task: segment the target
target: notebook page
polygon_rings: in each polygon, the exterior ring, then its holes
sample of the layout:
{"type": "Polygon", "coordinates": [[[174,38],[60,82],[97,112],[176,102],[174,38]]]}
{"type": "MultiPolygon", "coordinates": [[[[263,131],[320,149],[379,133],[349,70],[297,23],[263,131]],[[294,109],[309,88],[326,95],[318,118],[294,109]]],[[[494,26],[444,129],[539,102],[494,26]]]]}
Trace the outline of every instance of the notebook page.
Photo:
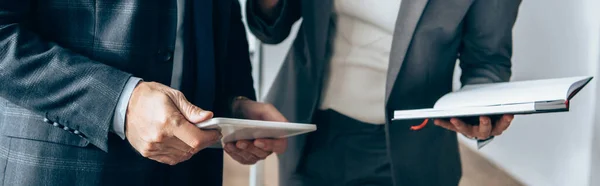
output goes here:
{"type": "Polygon", "coordinates": [[[537,80],[511,82],[490,84],[472,85],[468,85],[457,91],[448,94],[444,96],[438,101],[434,107],[439,109],[444,108],[469,107],[476,106],[497,105],[504,104],[527,103],[542,101],[566,100],[571,85],[589,77],[571,77],[569,78],[564,78],[537,80]]]}

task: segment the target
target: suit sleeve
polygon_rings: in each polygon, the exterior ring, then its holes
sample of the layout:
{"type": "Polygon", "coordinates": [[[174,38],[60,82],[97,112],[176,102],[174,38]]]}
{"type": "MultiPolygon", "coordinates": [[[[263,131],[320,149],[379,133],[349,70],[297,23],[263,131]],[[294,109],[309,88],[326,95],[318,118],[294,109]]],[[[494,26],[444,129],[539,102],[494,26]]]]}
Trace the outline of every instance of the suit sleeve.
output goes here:
{"type": "Polygon", "coordinates": [[[0,96],[15,104],[36,112],[55,122],[81,132],[88,141],[104,151],[108,151],[107,141],[109,128],[112,121],[114,111],[122,89],[131,75],[73,52],[50,41],[44,40],[34,32],[25,27],[20,23],[30,11],[30,0],[20,0],[16,1],[2,0],[0,6],[0,96]]]}
{"type": "Polygon", "coordinates": [[[292,27],[294,23],[300,19],[301,15],[301,0],[280,0],[279,3],[277,12],[279,12],[278,16],[272,21],[265,20],[263,15],[257,7],[257,0],[248,0],[246,7],[247,20],[250,31],[259,39],[263,42],[269,44],[277,44],[281,42],[286,39],[289,35],[292,27]]]}
{"type": "Polygon", "coordinates": [[[510,81],[511,73],[512,41],[512,30],[517,16],[518,10],[521,0],[476,0],[471,6],[464,19],[463,36],[459,56],[462,73],[461,79],[462,85],[510,81]]]}

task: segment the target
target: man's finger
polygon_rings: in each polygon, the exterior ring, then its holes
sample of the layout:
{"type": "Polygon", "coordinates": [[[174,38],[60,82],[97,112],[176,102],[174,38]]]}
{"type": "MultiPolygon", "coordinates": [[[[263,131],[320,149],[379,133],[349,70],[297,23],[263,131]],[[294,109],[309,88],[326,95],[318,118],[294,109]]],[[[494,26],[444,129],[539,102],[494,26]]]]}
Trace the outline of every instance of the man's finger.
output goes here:
{"type": "Polygon", "coordinates": [[[233,154],[237,154],[237,155],[242,157],[245,160],[249,162],[255,162],[259,160],[259,158],[254,155],[239,148],[233,143],[229,143],[225,145],[229,153],[233,154]]]}
{"type": "Polygon", "coordinates": [[[462,120],[455,118],[451,118],[450,122],[452,123],[457,130],[457,132],[461,133],[469,137],[473,137],[474,136],[472,130],[472,128],[468,126],[462,120]]]}
{"type": "Polygon", "coordinates": [[[258,139],[254,141],[254,146],[255,146],[265,151],[272,152],[274,152],[278,154],[284,153],[287,147],[287,138],[282,138],[278,139],[258,139]]]}
{"type": "Polygon", "coordinates": [[[203,149],[209,146],[214,144],[220,140],[221,136],[220,132],[216,130],[202,130],[188,122],[180,125],[174,129],[173,134],[182,141],[186,144],[192,148],[191,153],[194,154],[203,149]]]}
{"type": "Polygon", "coordinates": [[[246,160],[237,154],[228,152],[226,151],[229,155],[230,156],[236,161],[242,164],[246,165],[250,162],[246,162],[246,160]]]}
{"type": "Polygon", "coordinates": [[[187,120],[192,123],[199,123],[203,121],[207,120],[213,117],[213,113],[209,111],[206,111],[190,103],[185,97],[182,93],[178,92],[173,95],[171,95],[171,99],[178,109],[187,120]]]}
{"type": "Polygon", "coordinates": [[[239,149],[234,147],[236,146],[235,142],[229,142],[225,144],[224,149],[226,152],[231,153],[236,153],[236,154],[242,150],[239,149]]]}
{"type": "Polygon", "coordinates": [[[167,156],[173,159],[179,160],[182,161],[189,159],[193,154],[187,151],[183,151],[178,149],[171,146],[164,146],[162,151],[151,152],[149,157],[163,156],[167,156]]]}
{"type": "Polygon", "coordinates": [[[269,104],[265,104],[264,108],[265,106],[264,112],[265,110],[264,118],[261,119],[263,120],[269,121],[288,122],[288,121],[273,105],[269,104]]]}
{"type": "Polygon", "coordinates": [[[447,121],[440,119],[435,119],[434,122],[435,125],[439,126],[448,130],[449,130],[453,131],[458,132],[454,125],[451,123],[447,121]]]}
{"type": "Polygon", "coordinates": [[[225,152],[236,161],[244,165],[249,165],[254,163],[252,162],[250,162],[246,160],[238,154],[236,153],[231,152],[231,151],[226,148],[224,148],[225,152]]]}
{"type": "Polygon", "coordinates": [[[192,152],[192,148],[188,145],[182,141],[178,138],[169,138],[164,142],[162,143],[166,146],[169,146],[173,148],[177,149],[184,152],[192,152]]]}
{"type": "Polygon", "coordinates": [[[238,141],[237,143],[238,149],[240,144],[244,144],[246,146],[243,150],[252,154],[260,159],[264,159],[271,154],[271,151],[266,151],[261,149],[257,147],[252,143],[247,141],[238,141]]]}
{"type": "Polygon", "coordinates": [[[485,116],[480,116],[479,120],[480,120],[479,126],[478,129],[480,130],[476,131],[478,135],[476,136],[480,139],[485,139],[489,138],[492,129],[492,125],[491,120],[489,117],[485,116]]]}
{"type": "Polygon", "coordinates": [[[492,135],[494,136],[502,134],[510,125],[513,119],[514,119],[514,115],[503,115],[497,122],[492,131],[491,134],[492,135]]]}

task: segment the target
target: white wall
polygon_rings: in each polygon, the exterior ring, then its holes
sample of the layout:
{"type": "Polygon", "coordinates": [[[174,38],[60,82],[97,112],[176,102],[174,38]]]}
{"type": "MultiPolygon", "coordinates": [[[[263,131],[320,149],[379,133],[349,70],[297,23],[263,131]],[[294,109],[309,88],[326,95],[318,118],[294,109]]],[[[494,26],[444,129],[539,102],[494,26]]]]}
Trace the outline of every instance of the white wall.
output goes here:
{"type": "MultiPolygon", "coordinates": [[[[552,186],[573,185],[591,185],[591,168],[592,159],[597,162],[600,156],[599,149],[592,153],[592,140],[596,121],[596,100],[598,79],[594,79],[572,102],[571,112],[567,113],[521,116],[517,117],[509,130],[480,152],[485,155],[528,185],[552,186]]],[[[521,7],[517,23],[514,32],[513,80],[520,80],[584,75],[598,75],[600,23],[598,0],[524,0],[521,7]]],[[[594,185],[600,185],[597,180],[594,185]]]]}
{"type": "MultiPolygon", "coordinates": [[[[600,7],[600,0],[523,0],[518,19],[514,31],[513,80],[521,80],[586,75],[598,76],[572,101],[571,111],[567,113],[521,116],[517,117],[509,130],[479,151],[485,156],[528,185],[553,186],[571,185],[575,186],[600,185],[600,169],[600,134],[600,125],[594,124],[600,121],[595,115],[600,99],[594,99],[600,90],[597,82],[600,80],[600,7]]],[[[264,46],[263,90],[268,90],[293,37],[289,37],[282,45],[264,46]]]]}
{"type": "MultiPolygon", "coordinates": [[[[600,8],[600,0],[595,0],[594,2],[590,2],[586,9],[587,14],[586,16],[592,28],[592,32],[590,34],[590,43],[589,50],[591,51],[589,54],[589,59],[592,64],[595,59],[595,64],[596,76],[600,79],[600,11],[598,11],[600,8]],[[596,43],[592,42],[596,40],[596,43]]],[[[594,113],[595,117],[593,123],[593,134],[592,149],[591,162],[590,185],[600,185],[600,119],[600,115],[596,113],[600,113],[600,99],[596,98],[595,105],[594,113]]],[[[597,83],[595,95],[600,95],[600,83],[597,83]]]]}

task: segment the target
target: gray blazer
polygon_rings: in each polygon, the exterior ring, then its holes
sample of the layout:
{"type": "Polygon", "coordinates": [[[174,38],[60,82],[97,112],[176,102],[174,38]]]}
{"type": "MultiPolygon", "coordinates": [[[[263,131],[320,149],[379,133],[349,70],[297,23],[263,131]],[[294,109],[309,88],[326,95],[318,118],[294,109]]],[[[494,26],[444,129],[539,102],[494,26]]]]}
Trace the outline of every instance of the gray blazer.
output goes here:
{"type": "MultiPolygon", "coordinates": [[[[189,185],[221,185],[222,175],[222,150],[203,150],[190,160],[172,167],[142,157],[125,141],[109,132],[114,110],[124,85],[131,75],[145,79],[170,85],[173,62],[172,58],[175,43],[177,16],[177,0],[1,0],[0,5],[0,185],[189,185]]],[[[196,29],[213,29],[216,73],[216,90],[203,90],[216,92],[214,115],[229,116],[232,99],[236,96],[254,97],[248,46],[238,0],[214,0],[213,7],[195,7],[191,10],[213,9],[213,25],[195,23],[196,29]]]]}
{"type": "MultiPolygon", "coordinates": [[[[397,20],[391,52],[386,91],[386,108],[382,108],[390,120],[393,110],[424,108],[432,107],[436,100],[452,90],[452,80],[455,63],[459,58],[462,71],[461,81],[463,85],[468,84],[509,81],[511,74],[512,30],[521,0],[403,0],[397,20]]],[[[279,17],[273,22],[262,19],[255,4],[257,0],[249,0],[247,6],[247,18],[251,31],[265,43],[276,44],[288,37],[292,25],[302,17],[303,22],[296,38],[266,99],[277,107],[289,120],[297,122],[311,122],[312,116],[319,102],[323,79],[323,74],[331,55],[331,39],[335,31],[335,22],[332,13],[333,0],[281,0],[279,17]]],[[[461,176],[461,166],[455,133],[430,124],[420,131],[410,131],[408,126],[420,123],[420,121],[395,121],[386,123],[386,134],[395,185],[457,185],[461,176]]],[[[289,147],[286,153],[280,156],[280,175],[281,185],[300,185],[293,176],[303,151],[306,136],[300,136],[289,140],[289,147]]]]}

